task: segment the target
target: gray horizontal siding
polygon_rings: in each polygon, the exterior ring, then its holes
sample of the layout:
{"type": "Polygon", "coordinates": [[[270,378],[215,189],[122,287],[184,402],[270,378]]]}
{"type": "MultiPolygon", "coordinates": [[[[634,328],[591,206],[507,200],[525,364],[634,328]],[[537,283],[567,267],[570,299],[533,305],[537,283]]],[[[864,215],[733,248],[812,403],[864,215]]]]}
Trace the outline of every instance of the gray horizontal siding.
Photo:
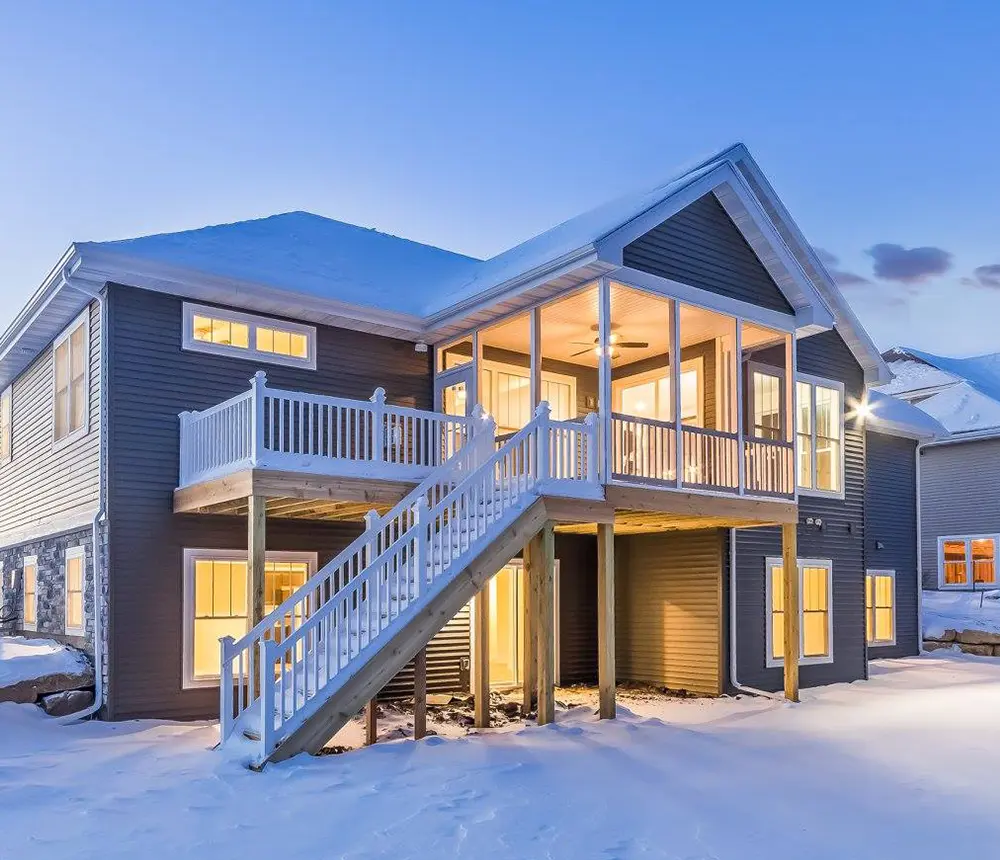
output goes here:
{"type": "Polygon", "coordinates": [[[713,194],[709,193],[624,248],[623,255],[624,265],[715,293],[786,313],[792,313],[793,309],[756,255],[713,194]]]}
{"type": "Polygon", "coordinates": [[[937,541],[940,536],[1000,533],[1000,438],[922,449],[920,461],[921,524],[921,565],[924,587],[938,588],[938,568],[937,541]]]}

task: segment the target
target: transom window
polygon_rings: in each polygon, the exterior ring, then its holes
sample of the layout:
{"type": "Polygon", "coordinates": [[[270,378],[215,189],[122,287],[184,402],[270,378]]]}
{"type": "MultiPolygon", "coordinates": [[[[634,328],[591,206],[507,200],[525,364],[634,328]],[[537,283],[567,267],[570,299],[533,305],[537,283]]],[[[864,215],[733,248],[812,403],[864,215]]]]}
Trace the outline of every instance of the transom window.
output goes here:
{"type": "Polygon", "coordinates": [[[798,486],[802,489],[820,494],[839,496],[843,494],[843,473],[844,401],[843,386],[839,383],[813,380],[805,381],[797,380],[796,453],[798,486]]]}
{"type": "Polygon", "coordinates": [[[88,422],[89,312],[85,311],[54,343],[54,438],[57,442],[87,433],[88,422]]]}
{"type": "Polygon", "coordinates": [[[64,628],[66,634],[79,635],[84,634],[84,602],[83,598],[84,578],[85,550],[82,546],[67,549],[65,559],[65,615],[64,628]]]}
{"type": "Polygon", "coordinates": [[[8,463],[12,460],[12,388],[8,386],[0,395],[0,465],[8,463]]]}
{"type": "Polygon", "coordinates": [[[308,367],[314,370],[316,366],[316,329],[311,326],[271,319],[229,310],[184,303],[184,348],[188,350],[235,356],[269,363],[308,367]]]}
{"type": "MultiPolygon", "coordinates": [[[[832,662],[832,564],[831,560],[811,559],[798,559],[800,597],[800,664],[832,662]]],[[[784,648],[784,599],[783,564],[781,558],[767,558],[766,563],[767,578],[766,593],[769,607],[767,637],[767,666],[777,666],[783,664],[784,648]]]]}
{"type": "Polygon", "coordinates": [[[975,535],[938,537],[939,575],[939,585],[944,588],[973,588],[980,585],[995,585],[997,581],[996,564],[997,535],[975,535]]]}
{"type": "MultiPolygon", "coordinates": [[[[217,683],[220,673],[220,639],[225,636],[242,637],[249,629],[249,572],[246,552],[237,550],[185,550],[185,630],[184,677],[186,687],[217,683]]],[[[265,567],[265,613],[271,612],[304,583],[316,568],[316,553],[274,552],[267,553],[265,567]]],[[[288,631],[276,630],[279,639],[288,631]]]]}
{"type": "Polygon", "coordinates": [[[894,645],[896,640],[895,619],[895,571],[889,570],[870,571],[866,571],[866,640],[869,645],[894,645]]]}
{"type": "Polygon", "coordinates": [[[37,627],[37,557],[33,556],[23,558],[22,567],[22,630],[35,631],[37,627]]]}

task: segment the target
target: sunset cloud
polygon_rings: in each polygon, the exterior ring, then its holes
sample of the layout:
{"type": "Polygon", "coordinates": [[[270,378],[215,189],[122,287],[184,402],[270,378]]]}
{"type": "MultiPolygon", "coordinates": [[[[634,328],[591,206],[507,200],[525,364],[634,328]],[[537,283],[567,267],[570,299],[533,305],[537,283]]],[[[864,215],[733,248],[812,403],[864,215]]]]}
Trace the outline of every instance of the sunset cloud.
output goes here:
{"type": "Polygon", "coordinates": [[[817,247],[813,248],[820,260],[826,267],[834,281],[841,287],[852,287],[872,284],[869,279],[861,275],[839,268],[839,258],[827,250],[817,247]]]}
{"type": "Polygon", "coordinates": [[[879,243],[868,249],[866,253],[873,259],[873,270],[876,277],[909,285],[920,283],[933,277],[945,274],[952,268],[952,254],[938,247],[928,246],[912,248],[906,248],[901,245],[889,243],[879,243]]]}

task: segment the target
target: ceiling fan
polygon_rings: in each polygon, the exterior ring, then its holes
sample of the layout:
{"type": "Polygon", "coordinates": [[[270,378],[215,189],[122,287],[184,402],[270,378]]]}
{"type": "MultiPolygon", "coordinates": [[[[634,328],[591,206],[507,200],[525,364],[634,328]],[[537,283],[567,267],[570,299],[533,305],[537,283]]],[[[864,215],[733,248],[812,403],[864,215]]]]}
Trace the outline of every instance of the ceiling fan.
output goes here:
{"type": "MultiPolygon", "coordinates": [[[[617,357],[616,353],[622,349],[644,349],[649,347],[648,342],[638,341],[621,341],[621,335],[617,333],[618,325],[612,323],[609,338],[609,342],[612,359],[617,357]]],[[[599,336],[589,343],[581,342],[571,342],[571,345],[585,346],[586,348],[574,353],[569,357],[576,357],[592,351],[600,355],[599,336]]],[[[593,332],[599,332],[599,326],[595,324],[590,327],[593,332]]]]}

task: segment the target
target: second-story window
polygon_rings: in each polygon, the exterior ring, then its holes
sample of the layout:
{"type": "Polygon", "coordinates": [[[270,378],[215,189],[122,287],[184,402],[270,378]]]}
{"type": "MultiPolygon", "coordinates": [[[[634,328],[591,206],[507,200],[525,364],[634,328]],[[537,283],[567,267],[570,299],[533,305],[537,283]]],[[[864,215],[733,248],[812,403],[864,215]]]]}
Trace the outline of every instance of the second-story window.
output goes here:
{"type": "Polygon", "coordinates": [[[54,437],[57,442],[86,432],[88,421],[88,394],[89,344],[88,329],[89,315],[87,311],[56,340],[54,350],[54,437]]]}
{"type": "Polygon", "coordinates": [[[316,331],[315,327],[217,308],[184,303],[183,347],[187,350],[227,355],[263,362],[316,369],[316,331]]]}
{"type": "Polygon", "coordinates": [[[7,387],[0,395],[0,466],[10,462],[12,458],[12,387],[7,387]]]}
{"type": "Polygon", "coordinates": [[[828,495],[841,495],[843,491],[844,460],[843,455],[844,423],[844,399],[843,386],[837,382],[800,378],[797,382],[796,449],[796,465],[797,482],[800,489],[828,495]]]}

